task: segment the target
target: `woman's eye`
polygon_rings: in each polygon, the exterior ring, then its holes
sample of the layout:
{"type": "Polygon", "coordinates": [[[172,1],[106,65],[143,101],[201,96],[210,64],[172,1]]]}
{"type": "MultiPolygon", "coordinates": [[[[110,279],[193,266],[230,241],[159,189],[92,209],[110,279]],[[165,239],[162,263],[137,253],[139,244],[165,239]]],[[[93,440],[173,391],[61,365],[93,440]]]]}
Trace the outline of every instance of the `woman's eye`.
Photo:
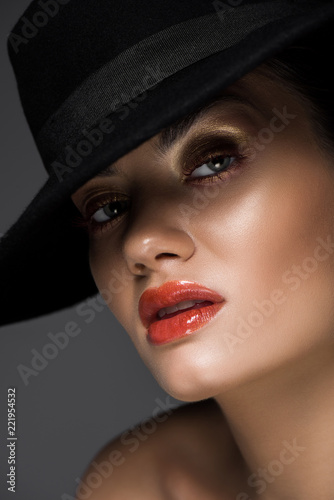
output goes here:
{"type": "Polygon", "coordinates": [[[115,219],[121,215],[127,208],[128,202],[124,200],[117,201],[111,202],[103,206],[96,211],[92,216],[92,220],[96,223],[101,223],[106,222],[112,219],[115,219]]]}
{"type": "Polygon", "coordinates": [[[209,175],[213,173],[220,173],[220,172],[228,169],[232,164],[236,158],[231,156],[221,156],[213,158],[199,167],[195,168],[188,177],[198,177],[205,176],[209,175]]]}
{"type": "MultiPolygon", "coordinates": [[[[111,199],[107,197],[89,203],[86,209],[87,214],[83,222],[79,224],[84,226],[93,233],[102,228],[113,227],[117,224],[119,219],[129,210],[130,199],[111,199]]],[[[213,182],[218,177],[224,180],[230,175],[231,171],[237,169],[239,162],[242,157],[241,155],[231,156],[233,155],[219,154],[215,156],[209,154],[204,155],[189,167],[189,171],[184,173],[188,178],[204,178],[197,182],[213,182]]]]}

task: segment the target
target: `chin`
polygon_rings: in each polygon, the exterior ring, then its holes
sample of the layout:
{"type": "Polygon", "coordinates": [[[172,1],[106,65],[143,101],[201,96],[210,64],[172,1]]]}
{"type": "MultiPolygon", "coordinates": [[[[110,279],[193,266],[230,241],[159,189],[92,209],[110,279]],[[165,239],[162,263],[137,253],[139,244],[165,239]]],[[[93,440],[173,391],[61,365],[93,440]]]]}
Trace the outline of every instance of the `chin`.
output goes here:
{"type": "Polygon", "coordinates": [[[236,363],[235,356],[229,356],[222,350],[210,348],[204,345],[197,345],[194,343],[185,341],[183,344],[173,345],[171,349],[160,354],[153,364],[152,361],[146,363],[149,369],[160,386],[172,397],[181,401],[188,402],[194,402],[210,398],[236,387],[242,382],[242,375],[247,378],[245,371],[246,367],[244,365],[243,375],[240,371],[240,363],[236,363]]]}
{"type": "Polygon", "coordinates": [[[175,399],[185,402],[196,402],[214,397],[215,393],[211,387],[194,387],[193,385],[183,386],[178,385],[170,383],[165,380],[161,382],[157,380],[159,384],[166,392],[168,394],[175,399]]]}

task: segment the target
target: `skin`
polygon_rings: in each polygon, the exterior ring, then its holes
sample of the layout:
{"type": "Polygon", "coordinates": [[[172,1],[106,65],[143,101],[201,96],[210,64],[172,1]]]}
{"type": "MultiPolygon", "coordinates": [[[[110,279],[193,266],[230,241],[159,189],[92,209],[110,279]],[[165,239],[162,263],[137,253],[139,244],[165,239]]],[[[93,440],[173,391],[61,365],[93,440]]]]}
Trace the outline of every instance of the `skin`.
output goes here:
{"type": "MultiPolygon", "coordinates": [[[[118,290],[109,302],[109,308],[129,334],[139,354],[158,382],[172,397],[189,402],[214,397],[224,416],[220,425],[227,429],[233,444],[228,453],[239,453],[237,485],[231,489],[238,500],[258,498],[269,500],[329,500],[334,494],[334,405],[332,397],[334,386],[334,250],[329,243],[334,243],[334,161],[331,155],[320,149],[319,141],[304,102],[277,82],[256,71],[247,75],[227,90],[248,99],[254,106],[232,102],[221,102],[213,105],[195,121],[188,132],[162,155],[156,151],[157,135],[120,159],[116,164],[123,175],[93,178],[71,197],[79,210],[85,214],[84,198],[89,194],[120,192],[131,200],[135,209],[118,220],[117,224],[90,235],[90,267],[99,290],[110,290],[110,278],[114,269],[128,278],[126,286],[118,284],[118,290]],[[227,302],[215,318],[192,335],[162,346],[149,345],[138,312],[140,295],[148,288],[158,286],[170,280],[195,281],[221,294],[227,302]],[[217,178],[213,184],[181,182],[186,148],[192,149],[205,133],[230,134],[244,157],[236,170],[225,180],[217,178]],[[287,123],[269,135],[262,130],[270,128],[277,109],[282,113],[285,106],[290,117],[287,123]],[[206,201],[200,209],[194,201],[195,193],[204,195],[206,201]],[[284,451],[287,442],[298,446],[295,455],[284,451]],[[254,302],[267,304],[267,315],[254,302]],[[246,335],[240,331],[240,322],[248,325],[246,335]],[[208,186],[216,195],[210,197],[205,194],[208,186]]],[[[274,121],[276,128],[284,122],[274,121]]],[[[202,175],[210,175],[207,168],[202,175]]]]}

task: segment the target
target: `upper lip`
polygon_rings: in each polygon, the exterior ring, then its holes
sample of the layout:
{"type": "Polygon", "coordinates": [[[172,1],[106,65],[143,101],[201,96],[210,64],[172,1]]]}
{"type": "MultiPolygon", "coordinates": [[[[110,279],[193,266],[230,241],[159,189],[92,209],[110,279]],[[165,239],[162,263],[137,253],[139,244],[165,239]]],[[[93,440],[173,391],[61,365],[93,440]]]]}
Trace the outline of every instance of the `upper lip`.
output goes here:
{"type": "Polygon", "coordinates": [[[138,307],[141,320],[145,328],[149,327],[151,323],[159,319],[157,315],[160,309],[167,307],[173,306],[181,302],[188,300],[205,300],[215,303],[224,301],[224,298],[219,294],[197,283],[188,281],[169,281],[158,287],[150,288],[144,291],[140,298],[138,307]]]}

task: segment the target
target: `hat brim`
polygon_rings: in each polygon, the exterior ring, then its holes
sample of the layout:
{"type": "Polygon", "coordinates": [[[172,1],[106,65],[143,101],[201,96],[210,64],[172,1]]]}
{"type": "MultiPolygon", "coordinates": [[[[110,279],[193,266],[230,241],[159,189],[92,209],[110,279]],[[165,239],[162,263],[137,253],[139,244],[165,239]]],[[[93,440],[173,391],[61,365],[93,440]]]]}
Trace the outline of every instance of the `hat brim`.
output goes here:
{"type": "MultiPolygon", "coordinates": [[[[323,40],[326,26],[326,37],[331,36],[334,19],[334,4],[323,4],[307,14],[295,15],[270,23],[253,32],[233,47],[217,53],[193,64],[165,79],[147,93],[146,98],[131,110],[131,117],[123,121],[119,120],[114,131],[83,163],[60,183],[56,176],[51,176],[18,220],[2,238],[0,246],[0,272],[1,280],[0,301],[1,307],[0,326],[33,318],[72,306],[98,293],[89,268],[89,239],[84,231],[71,225],[72,217],[78,213],[70,197],[78,188],[99,172],[177,120],[207,103],[217,94],[260,64],[304,35],[310,35],[320,26],[323,40]],[[18,303],[17,296],[25,298],[18,303]]],[[[324,43],[315,37],[314,44],[324,43]]]]}

